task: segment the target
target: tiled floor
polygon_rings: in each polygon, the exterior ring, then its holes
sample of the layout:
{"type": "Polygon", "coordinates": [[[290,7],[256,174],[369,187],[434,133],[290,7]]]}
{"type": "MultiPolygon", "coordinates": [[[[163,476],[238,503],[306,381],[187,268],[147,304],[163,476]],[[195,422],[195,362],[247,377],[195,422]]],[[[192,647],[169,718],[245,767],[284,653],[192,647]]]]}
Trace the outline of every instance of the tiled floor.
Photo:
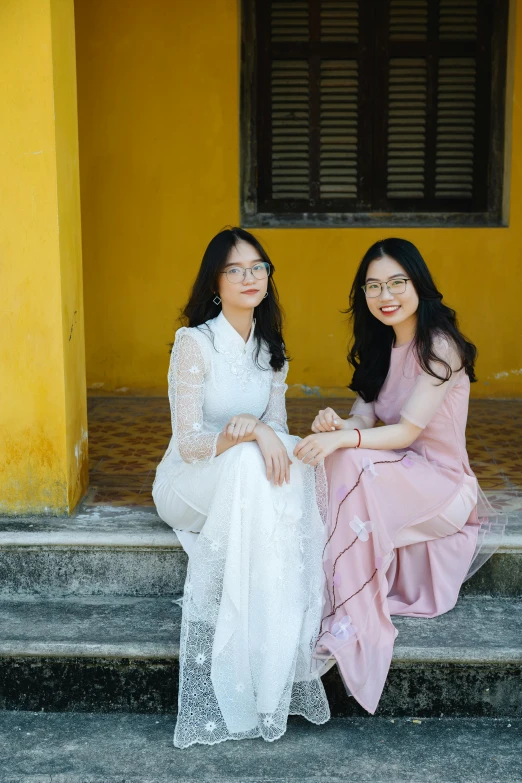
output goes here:
{"type": "MultiPolygon", "coordinates": [[[[168,402],[165,398],[121,398],[91,397],[88,403],[90,488],[86,504],[153,506],[151,488],[156,466],[162,457],[170,439],[170,416],[168,402]]],[[[497,500],[517,508],[522,505],[522,400],[477,400],[471,402],[468,423],[467,439],[470,461],[484,490],[493,502],[497,500]]],[[[287,403],[290,432],[305,436],[318,409],[330,403],[340,415],[347,416],[352,400],[289,399],[287,403]]]]}

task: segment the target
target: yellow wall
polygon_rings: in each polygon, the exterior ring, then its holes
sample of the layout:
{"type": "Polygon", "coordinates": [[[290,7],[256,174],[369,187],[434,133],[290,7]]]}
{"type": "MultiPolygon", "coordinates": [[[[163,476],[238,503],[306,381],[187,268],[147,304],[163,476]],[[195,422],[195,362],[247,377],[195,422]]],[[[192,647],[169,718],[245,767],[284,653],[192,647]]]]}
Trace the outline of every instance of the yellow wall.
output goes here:
{"type": "MultiPolygon", "coordinates": [[[[131,393],[162,393],[166,390],[167,346],[207,242],[223,226],[239,222],[239,27],[238,0],[76,0],[79,109],[88,384],[93,389],[131,393]]],[[[369,245],[384,235],[399,234],[419,245],[447,302],[458,311],[462,328],[479,347],[478,382],[472,389],[475,397],[522,395],[522,352],[520,307],[515,291],[521,269],[522,227],[522,143],[515,141],[511,165],[510,227],[494,229],[284,229],[256,231],[277,267],[277,281],[287,316],[286,341],[294,358],[289,379],[295,393],[304,385],[340,392],[350,378],[345,360],[347,332],[340,310],[346,307],[348,292],[358,262],[369,245]]],[[[513,139],[522,140],[522,0],[516,0],[518,25],[514,84],[513,139]]]]}
{"type": "Polygon", "coordinates": [[[79,189],[74,32],[74,9],[72,0],[3,0],[0,15],[0,103],[3,117],[0,127],[0,243],[2,331],[0,350],[1,403],[0,408],[0,513],[67,513],[77,502],[87,484],[86,419],[79,189]]]}

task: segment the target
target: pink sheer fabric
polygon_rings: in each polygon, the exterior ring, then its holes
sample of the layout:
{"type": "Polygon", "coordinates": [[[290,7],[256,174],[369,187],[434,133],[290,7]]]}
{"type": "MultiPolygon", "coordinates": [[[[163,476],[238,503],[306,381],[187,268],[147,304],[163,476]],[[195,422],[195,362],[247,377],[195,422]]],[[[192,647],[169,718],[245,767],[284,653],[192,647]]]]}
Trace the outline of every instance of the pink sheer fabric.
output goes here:
{"type": "MultiPolygon", "coordinates": [[[[389,671],[396,631],[391,620],[392,613],[431,618],[454,607],[462,583],[492,552],[499,541],[503,520],[488,504],[469,465],[465,439],[470,384],[455,351],[444,337],[434,341],[435,352],[451,366],[451,377],[442,384],[420,368],[411,343],[392,349],[389,373],[376,402],[367,404],[358,397],[351,412],[365,417],[370,425],[378,419],[385,424],[397,424],[403,417],[424,429],[413,444],[405,450],[340,449],[325,461],[329,484],[329,529],[324,554],[324,566],[327,579],[324,614],[317,649],[318,668],[329,665],[328,659],[334,655],[347,689],[368,712],[375,712],[389,671]]],[[[436,371],[445,378],[446,370],[437,362],[436,371]]]]}

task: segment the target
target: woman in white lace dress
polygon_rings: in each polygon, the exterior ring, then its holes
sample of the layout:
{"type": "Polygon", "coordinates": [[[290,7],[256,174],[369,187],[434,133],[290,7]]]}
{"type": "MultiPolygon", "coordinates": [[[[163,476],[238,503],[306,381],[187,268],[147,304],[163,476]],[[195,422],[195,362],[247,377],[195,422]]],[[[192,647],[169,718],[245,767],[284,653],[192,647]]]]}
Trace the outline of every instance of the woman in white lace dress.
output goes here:
{"type": "Polygon", "coordinates": [[[190,557],[184,592],[180,652],[179,709],[173,743],[178,747],[260,736],[271,742],[285,733],[288,714],[298,714],[317,724],[328,721],[329,709],[323,686],[313,669],[311,656],[321,617],[323,580],[322,563],[325,493],[324,474],[290,457],[299,438],[287,434],[285,400],[287,365],[281,331],[281,319],[271,262],[258,241],[246,231],[233,229],[220,232],[209,244],[184,314],[189,327],[177,330],[169,371],[169,395],[172,419],[172,439],[155,477],[153,496],[160,517],[174,528],[190,557]]]}

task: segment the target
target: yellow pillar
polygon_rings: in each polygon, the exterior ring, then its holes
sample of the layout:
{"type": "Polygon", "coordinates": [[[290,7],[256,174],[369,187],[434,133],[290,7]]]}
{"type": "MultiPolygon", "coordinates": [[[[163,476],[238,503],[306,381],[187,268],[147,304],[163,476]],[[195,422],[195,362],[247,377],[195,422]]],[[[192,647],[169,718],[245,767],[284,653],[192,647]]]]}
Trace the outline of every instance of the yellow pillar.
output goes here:
{"type": "Polygon", "coordinates": [[[0,514],[66,514],[73,509],[87,487],[87,434],[83,316],[75,48],[73,0],[2,0],[0,12],[0,174],[0,514]]]}

